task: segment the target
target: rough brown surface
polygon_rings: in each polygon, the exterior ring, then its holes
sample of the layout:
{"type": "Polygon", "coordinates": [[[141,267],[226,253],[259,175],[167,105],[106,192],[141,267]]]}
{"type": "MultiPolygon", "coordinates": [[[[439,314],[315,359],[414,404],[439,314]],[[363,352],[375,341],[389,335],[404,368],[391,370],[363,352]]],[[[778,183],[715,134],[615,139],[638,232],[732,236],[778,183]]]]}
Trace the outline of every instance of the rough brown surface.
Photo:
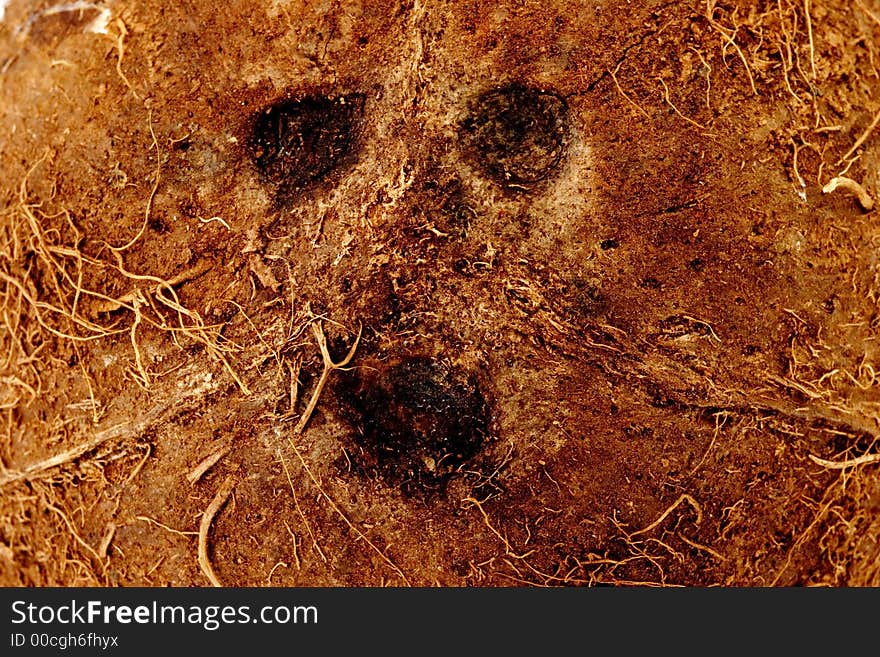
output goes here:
{"type": "Polygon", "coordinates": [[[227,585],[558,585],[624,583],[668,585],[878,585],[878,425],[877,220],[847,189],[821,190],[841,173],[863,186],[872,201],[880,184],[880,7],[875,0],[811,2],[510,2],[263,2],[81,3],[71,6],[11,0],[0,25],[0,414],[0,583],[15,585],[207,585],[197,552],[201,516],[230,474],[236,487],[209,527],[208,556],[218,579],[227,585]]]}

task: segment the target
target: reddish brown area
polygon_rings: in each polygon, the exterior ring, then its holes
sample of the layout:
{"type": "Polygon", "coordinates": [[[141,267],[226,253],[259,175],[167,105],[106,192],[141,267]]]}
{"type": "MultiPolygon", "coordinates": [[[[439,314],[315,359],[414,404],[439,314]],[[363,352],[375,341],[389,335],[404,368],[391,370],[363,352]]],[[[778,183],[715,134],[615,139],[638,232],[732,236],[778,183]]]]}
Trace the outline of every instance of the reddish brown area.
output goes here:
{"type": "MultiPolygon", "coordinates": [[[[677,3],[496,3],[228,3],[114,4],[107,34],[84,32],[91,16],[39,15],[49,4],[13,0],[0,27],[1,110],[5,126],[1,186],[4,381],[0,523],[0,582],[17,585],[205,585],[196,557],[198,521],[225,477],[235,476],[235,492],[211,525],[211,558],[220,581],[230,585],[546,585],[624,583],[699,585],[855,584],[872,583],[877,482],[870,465],[842,472],[819,467],[808,455],[841,460],[876,450],[873,250],[876,231],[850,195],[820,191],[877,110],[877,25],[869,13],[835,1],[812,7],[812,60],[803,7],[788,3],[697,4],[677,3]],[[531,98],[556,99],[512,127],[473,130],[482,98],[510,87],[525,90],[510,107],[531,98]],[[272,106],[290,109],[312,150],[264,158],[299,142],[253,131],[272,106]],[[304,432],[293,431],[323,375],[316,326],[326,331],[329,356],[339,362],[360,337],[349,372],[332,371],[304,432]],[[73,305],[73,281],[102,294],[77,300],[78,316],[111,332],[104,336],[27,301],[73,305]],[[358,98],[358,115],[319,120],[322,99],[358,98]],[[523,161],[504,157],[504,138],[536,162],[526,175],[503,176],[523,161]],[[107,434],[94,448],[33,473],[31,466],[107,434]],[[185,475],[221,447],[229,451],[193,485],[185,475]],[[556,137],[527,132],[565,130],[559,159],[556,137]],[[67,280],[40,253],[63,259],[67,280]],[[158,298],[173,288],[180,313],[158,298]]],[[[877,193],[878,135],[872,136],[847,174],[877,193]]]]}

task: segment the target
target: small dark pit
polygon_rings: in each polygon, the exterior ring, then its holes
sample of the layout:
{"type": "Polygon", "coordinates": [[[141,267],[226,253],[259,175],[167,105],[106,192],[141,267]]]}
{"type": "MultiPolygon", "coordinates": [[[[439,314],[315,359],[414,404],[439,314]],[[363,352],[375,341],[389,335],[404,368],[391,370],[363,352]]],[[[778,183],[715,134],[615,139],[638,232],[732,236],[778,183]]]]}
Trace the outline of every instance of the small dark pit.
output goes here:
{"type": "Polygon", "coordinates": [[[705,264],[701,258],[695,258],[688,263],[687,267],[693,271],[697,272],[701,272],[704,268],[705,264]]]}

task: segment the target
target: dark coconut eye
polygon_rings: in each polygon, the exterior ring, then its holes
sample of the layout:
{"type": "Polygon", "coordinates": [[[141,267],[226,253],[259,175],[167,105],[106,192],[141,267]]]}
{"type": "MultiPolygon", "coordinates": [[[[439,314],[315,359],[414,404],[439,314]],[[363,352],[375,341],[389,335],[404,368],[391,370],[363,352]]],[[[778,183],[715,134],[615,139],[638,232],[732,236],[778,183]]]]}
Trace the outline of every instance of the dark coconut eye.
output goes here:
{"type": "Polygon", "coordinates": [[[250,142],[250,150],[256,165],[270,181],[279,185],[283,191],[292,192],[321,180],[345,161],[352,153],[364,105],[364,96],[359,93],[335,97],[311,96],[277,102],[259,113],[255,120],[250,142]]]}
{"type": "Polygon", "coordinates": [[[469,115],[461,124],[461,136],[468,154],[490,178],[503,185],[511,185],[535,183],[548,177],[558,166],[564,151],[567,126],[567,106],[563,98],[555,94],[517,84],[513,84],[485,91],[474,102],[469,115]]]}
{"type": "Polygon", "coordinates": [[[386,370],[351,375],[341,383],[342,399],[347,400],[352,419],[357,427],[356,440],[384,477],[395,484],[405,484],[408,491],[413,492],[409,485],[418,484],[429,489],[441,485],[457,468],[475,455],[487,438],[489,430],[488,405],[475,378],[445,363],[422,357],[411,357],[386,370]]]}

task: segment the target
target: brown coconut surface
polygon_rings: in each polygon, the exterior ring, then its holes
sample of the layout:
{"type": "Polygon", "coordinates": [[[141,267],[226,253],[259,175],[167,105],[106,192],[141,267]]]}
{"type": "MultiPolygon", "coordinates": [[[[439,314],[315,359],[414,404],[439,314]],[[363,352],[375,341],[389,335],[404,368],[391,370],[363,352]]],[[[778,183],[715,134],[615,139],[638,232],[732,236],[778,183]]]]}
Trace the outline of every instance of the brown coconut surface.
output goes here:
{"type": "Polygon", "coordinates": [[[877,196],[880,177],[880,4],[874,0],[400,2],[133,2],[5,0],[0,33],[0,581],[4,585],[319,585],[848,585],[880,585],[880,353],[877,196]]]}

